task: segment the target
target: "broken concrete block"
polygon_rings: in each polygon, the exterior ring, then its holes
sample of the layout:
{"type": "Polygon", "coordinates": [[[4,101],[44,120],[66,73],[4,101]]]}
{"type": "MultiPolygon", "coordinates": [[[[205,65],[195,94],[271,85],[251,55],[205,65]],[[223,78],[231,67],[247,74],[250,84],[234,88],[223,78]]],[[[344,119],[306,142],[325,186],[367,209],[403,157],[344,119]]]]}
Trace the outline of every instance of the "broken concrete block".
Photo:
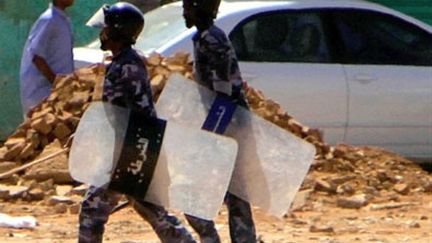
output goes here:
{"type": "Polygon", "coordinates": [[[52,128],[43,117],[36,119],[31,122],[31,127],[37,131],[41,133],[47,135],[50,131],[51,133],[52,128]]]}
{"type": "Polygon", "coordinates": [[[339,207],[346,208],[357,209],[367,205],[369,202],[366,195],[364,194],[359,194],[349,197],[341,197],[337,199],[337,206],[339,207]]]}
{"type": "Polygon", "coordinates": [[[71,129],[62,122],[59,122],[55,127],[53,133],[56,137],[56,138],[61,139],[68,137],[72,132],[71,129]]]}

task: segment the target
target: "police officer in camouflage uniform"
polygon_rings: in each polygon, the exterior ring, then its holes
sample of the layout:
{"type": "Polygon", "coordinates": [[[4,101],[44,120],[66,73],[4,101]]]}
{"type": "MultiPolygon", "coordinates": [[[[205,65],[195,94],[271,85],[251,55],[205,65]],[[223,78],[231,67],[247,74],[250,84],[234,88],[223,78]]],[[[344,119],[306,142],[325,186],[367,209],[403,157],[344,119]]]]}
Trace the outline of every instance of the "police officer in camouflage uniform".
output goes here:
{"type": "MultiPolygon", "coordinates": [[[[112,63],[107,68],[104,85],[103,100],[119,106],[126,107],[140,112],[149,117],[156,117],[148,75],[144,62],[138,54],[131,48],[144,25],[144,19],[142,13],[134,6],[127,3],[120,2],[110,6],[104,6],[102,19],[98,21],[93,19],[93,23],[87,23],[92,26],[104,28],[100,31],[101,50],[111,50],[113,56],[112,63]]],[[[103,187],[99,188],[91,186],[88,191],[83,201],[79,217],[79,243],[95,243],[102,242],[104,227],[112,210],[118,202],[120,195],[103,187]]],[[[189,232],[182,226],[177,218],[168,214],[164,208],[138,199],[129,198],[135,209],[153,228],[162,242],[176,243],[181,242],[195,242],[189,232]]]]}
{"type": "MultiPolygon", "coordinates": [[[[229,97],[238,104],[247,107],[247,102],[244,95],[243,84],[235,52],[229,40],[226,35],[221,29],[214,25],[213,20],[216,16],[220,2],[220,0],[183,0],[183,15],[188,28],[196,26],[197,32],[193,38],[194,50],[194,60],[195,77],[198,82],[222,95],[229,97]]],[[[233,243],[251,243],[256,242],[256,237],[255,228],[249,203],[228,192],[225,197],[225,204],[228,206],[229,218],[230,236],[233,243]]],[[[186,215],[186,218],[190,224],[199,235],[201,242],[207,243],[220,242],[220,240],[213,221],[209,221],[186,215]]]]}

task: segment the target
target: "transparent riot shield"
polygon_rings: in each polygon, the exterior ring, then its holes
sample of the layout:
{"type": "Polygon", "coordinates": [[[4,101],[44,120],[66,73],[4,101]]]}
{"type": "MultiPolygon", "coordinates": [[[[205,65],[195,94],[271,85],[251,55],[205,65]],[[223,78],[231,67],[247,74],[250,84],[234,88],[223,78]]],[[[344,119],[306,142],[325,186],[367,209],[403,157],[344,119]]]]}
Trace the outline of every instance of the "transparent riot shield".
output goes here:
{"type": "MultiPolygon", "coordinates": [[[[145,200],[169,208],[176,209],[191,215],[209,220],[214,218],[219,210],[230,181],[238,148],[237,143],[232,139],[180,124],[173,121],[168,121],[161,137],[157,138],[159,133],[155,133],[156,144],[161,142],[161,146],[148,188],[142,195],[145,200]]],[[[127,194],[132,186],[139,189],[140,179],[145,179],[146,158],[152,156],[148,153],[132,161],[126,166],[119,166],[123,161],[125,146],[131,146],[130,140],[124,141],[130,129],[130,112],[126,109],[100,102],[94,102],[85,112],[77,128],[69,157],[69,167],[71,175],[75,180],[97,186],[109,186],[115,175],[125,178],[127,186],[125,191],[127,194]],[[121,169],[124,173],[115,173],[121,169]],[[137,180],[131,180],[135,175],[137,180]]],[[[139,137],[134,144],[145,152],[148,148],[149,141],[154,139],[150,137],[139,137]]],[[[117,185],[116,190],[123,192],[121,183],[117,185]]],[[[142,129],[153,129],[150,127],[142,127],[142,129]]]]}
{"type": "MultiPolygon", "coordinates": [[[[230,192],[271,214],[280,217],[287,212],[294,197],[302,183],[315,155],[315,147],[309,143],[284,130],[241,107],[237,107],[230,124],[225,134],[236,139],[239,145],[239,152],[229,188],[230,192]]],[[[167,83],[156,105],[159,114],[162,118],[197,128],[201,127],[215,96],[213,92],[180,75],[173,74],[167,83]]]]}

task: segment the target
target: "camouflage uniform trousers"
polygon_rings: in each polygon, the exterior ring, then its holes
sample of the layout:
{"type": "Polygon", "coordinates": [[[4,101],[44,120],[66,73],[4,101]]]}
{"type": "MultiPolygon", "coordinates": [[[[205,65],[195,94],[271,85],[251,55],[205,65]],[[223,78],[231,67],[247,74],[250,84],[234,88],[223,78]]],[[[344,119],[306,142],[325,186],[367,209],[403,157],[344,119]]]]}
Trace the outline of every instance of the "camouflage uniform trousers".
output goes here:
{"type": "MultiPolygon", "coordinates": [[[[99,188],[91,186],[88,191],[82,203],[79,218],[79,243],[98,243],[103,241],[104,226],[108,220],[109,215],[118,202],[121,194],[119,194],[104,188],[99,188]]],[[[147,221],[152,227],[160,239],[164,243],[194,243],[196,242],[186,228],[182,226],[180,221],[174,216],[169,214],[164,208],[141,200],[137,200],[132,198],[128,198],[133,204],[134,209],[139,213],[141,217],[147,221]]]]}
{"type": "MultiPolygon", "coordinates": [[[[252,216],[251,208],[249,203],[239,198],[228,192],[225,197],[224,201],[227,206],[229,215],[229,224],[231,243],[252,243],[256,242],[256,235],[255,228],[252,216]]],[[[220,243],[221,241],[216,229],[213,221],[210,221],[191,216],[192,215],[185,215],[186,219],[194,230],[196,231],[200,238],[201,243],[220,243]]]]}

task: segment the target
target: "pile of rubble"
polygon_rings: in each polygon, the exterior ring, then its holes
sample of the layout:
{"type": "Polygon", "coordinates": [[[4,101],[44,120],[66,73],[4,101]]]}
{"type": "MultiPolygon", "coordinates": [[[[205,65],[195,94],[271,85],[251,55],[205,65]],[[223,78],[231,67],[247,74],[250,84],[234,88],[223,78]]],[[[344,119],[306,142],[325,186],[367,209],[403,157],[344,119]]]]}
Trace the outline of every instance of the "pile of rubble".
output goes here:
{"type": "Polygon", "coordinates": [[[335,147],[333,159],[319,159],[315,160],[302,186],[299,198],[304,201],[299,205],[295,205],[296,209],[309,209],[313,206],[314,202],[320,201],[324,203],[329,203],[339,207],[348,208],[359,208],[367,206],[378,207],[377,205],[392,205],[391,207],[399,205],[404,205],[403,200],[404,196],[411,195],[419,195],[425,193],[432,194],[432,174],[422,169],[419,165],[396,154],[376,147],[355,147],[343,144],[341,144],[335,147]],[[320,198],[326,198],[322,201],[320,198]]]}
{"type": "MultiPolygon", "coordinates": [[[[104,65],[95,65],[77,70],[74,74],[57,78],[51,95],[31,111],[29,119],[22,123],[12,135],[8,138],[0,149],[0,200],[11,200],[41,201],[48,204],[63,205],[54,207],[60,212],[66,211],[75,212],[82,192],[82,186],[73,181],[68,172],[67,159],[71,136],[75,130],[83,113],[91,101],[100,100],[104,73],[104,65]],[[63,198],[68,195],[72,198],[63,198]]],[[[268,99],[259,90],[246,86],[246,93],[252,111],[269,121],[307,141],[315,145],[317,151],[314,163],[302,187],[302,192],[307,192],[308,198],[315,195],[335,195],[339,206],[357,208],[380,200],[411,193],[432,193],[432,176],[412,162],[394,154],[375,148],[360,148],[344,145],[334,147],[326,145],[319,130],[310,128],[297,121],[281,108],[277,102],[268,99]]],[[[156,101],[170,75],[174,72],[180,73],[189,79],[193,79],[191,57],[186,53],[178,53],[171,57],[163,57],[155,53],[146,59],[153,92],[156,101]]]]}

